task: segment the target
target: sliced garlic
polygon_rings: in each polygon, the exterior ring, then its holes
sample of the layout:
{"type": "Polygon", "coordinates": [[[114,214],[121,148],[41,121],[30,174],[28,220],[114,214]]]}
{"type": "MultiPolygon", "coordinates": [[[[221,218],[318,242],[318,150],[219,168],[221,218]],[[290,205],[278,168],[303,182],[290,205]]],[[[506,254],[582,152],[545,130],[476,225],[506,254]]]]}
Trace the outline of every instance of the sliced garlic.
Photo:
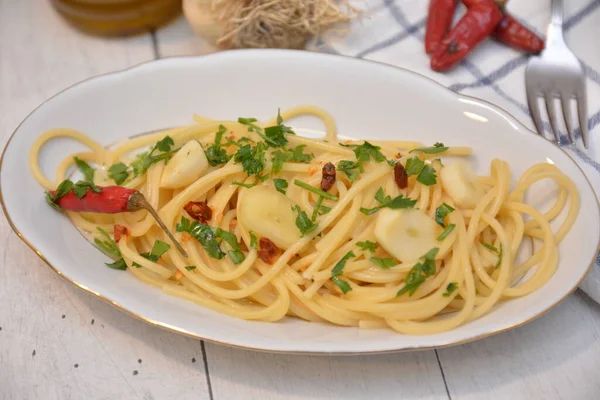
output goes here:
{"type": "Polygon", "coordinates": [[[188,185],[192,183],[202,176],[204,172],[209,168],[209,164],[203,149],[199,142],[195,140],[190,140],[173,156],[167,164],[162,174],[160,186],[163,188],[177,189],[188,185]]]}
{"type": "Polygon", "coordinates": [[[483,195],[483,189],[478,181],[477,177],[467,162],[460,160],[441,168],[440,176],[443,188],[458,206],[464,208],[471,209],[475,208],[483,195]]]}
{"type": "Polygon", "coordinates": [[[238,222],[247,230],[253,232],[260,237],[265,237],[269,239],[280,248],[287,249],[297,242],[300,238],[301,234],[295,223],[297,214],[292,209],[294,202],[284,195],[273,188],[267,186],[259,185],[246,190],[240,202],[238,209],[238,222]]]}
{"type": "Polygon", "coordinates": [[[437,238],[441,232],[441,228],[435,221],[422,211],[417,209],[384,209],[380,211],[376,221],[374,233],[378,241],[386,251],[402,262],[409,262],[416,261],[433,248],[440,246],[437,238]]]}

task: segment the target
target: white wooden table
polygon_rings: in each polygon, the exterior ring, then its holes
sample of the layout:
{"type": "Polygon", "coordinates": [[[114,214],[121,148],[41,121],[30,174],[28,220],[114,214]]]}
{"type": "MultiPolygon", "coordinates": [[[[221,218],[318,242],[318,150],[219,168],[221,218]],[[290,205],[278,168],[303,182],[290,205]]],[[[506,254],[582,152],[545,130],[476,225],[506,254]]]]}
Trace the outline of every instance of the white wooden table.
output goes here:
{"type": "MultiPolygon", "coordinates": [[[[132,318],[62,280],[19,240],[2,216],[0,225],[0,399],[282,399],[407,399],[411,398],[444,399],[600,399],[600,307],[579,291],[543,317],[518,329],[473,343],[440,350],[361,357],[325,357],[273,355],[235,349],[191,339],[159,329],[132,318]]],[[[61,89],[85,78],[165,56],[206,53],[214,50],[200,39],[194,38],[183,19],[156,33],[123,40],[103,40],[81,35],[69,28],[53,11],[46,0],[0,0],[0,129],[3,145],[17,125],[35,106],[61,89]]]]}

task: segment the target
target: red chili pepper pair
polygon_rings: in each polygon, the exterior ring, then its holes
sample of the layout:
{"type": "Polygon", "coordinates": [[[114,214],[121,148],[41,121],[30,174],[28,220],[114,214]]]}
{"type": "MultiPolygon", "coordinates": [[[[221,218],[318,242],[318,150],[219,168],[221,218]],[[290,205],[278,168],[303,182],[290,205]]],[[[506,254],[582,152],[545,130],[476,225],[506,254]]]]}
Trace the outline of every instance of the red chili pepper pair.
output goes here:
{"type": "Polygon", "coordinates": [[[426,30],[425,47],[428,54],[433,53],[431,64],[432,69],[439,72],[450,69],[460,61],[480,42],[492,34],[498,41],[522,50],[538,54],[544,47],[544,42],[535,34],[521,24],[513,17],[504,10],[505,0],[461,0],[468,10],[453,29],[449,31],[456,6],[458,0],[431,0],[430,4],[426,30]]]}

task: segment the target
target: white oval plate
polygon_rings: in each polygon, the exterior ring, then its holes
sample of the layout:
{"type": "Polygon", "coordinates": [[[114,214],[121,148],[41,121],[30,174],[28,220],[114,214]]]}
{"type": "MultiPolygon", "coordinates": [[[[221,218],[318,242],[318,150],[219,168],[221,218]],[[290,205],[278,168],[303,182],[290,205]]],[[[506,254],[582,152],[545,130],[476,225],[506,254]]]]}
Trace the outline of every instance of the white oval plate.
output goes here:
{"type": "MultiPolygon", "coordinates": [[[[69,88],[42,104],[18,128],[5,148],[1,164],[0,185],[4,210],[13,228],[25,242],[59,274],[79,287],[150,323],[198,338],[250,349],[302,353],[368,353],[429,348],[467,342],[520,325],[546,312],[573,291],[584,278],[595,256],[600,235],[600,216],[595,194],[581,170],[565,152],[527,129],[507,113],[483,101],[458,95],[417,74],[382,64],[316,53],[274,50],[240,50],[199,57],[172,58],[148,63],[123,71],[94,78],[69,88]],[[226,119],[248,116],[266,119],[281,109],[303,104],[319,105],[333,114],[341,134],[357,138],[418,140],[428,144],[440,141],[450,145],[468,145],[474,148],[474,163],[479,172],[488,173],[490,161],[496,157],[509,161],[515,179],[531,165],[551,160],[573,179],[581,196],[581,211],[572,230],[560,245],[560,266],[552,279],[541,289],[525,297],[502,303],[485,316],[449,332],[425,336],[406,336],[387,330],[362,330],[309,322],[288,318],[278,323],[251,322],[235,319],[170,296],[137,280],[130,274],[104,267],[105,257],[84,239],[65,217],[49,208],[45,203],[42,189],[30,175],[27,158],[30,145],[41,132],[54,127],[69,127],[83,131],[102,143],[108,144],[138,133],[190,123],[193,113],[226,119]]],[[[57,140],[41,154],[41,165],[48,174],[63,157],[80,148],[72,142],[57,140]]],[[[537,186],[529,198],[534,204],[548,197],[549,191],[537,186]]],[[[295,127],[318,128],[313,121],[298,121],[295,127]]]]}

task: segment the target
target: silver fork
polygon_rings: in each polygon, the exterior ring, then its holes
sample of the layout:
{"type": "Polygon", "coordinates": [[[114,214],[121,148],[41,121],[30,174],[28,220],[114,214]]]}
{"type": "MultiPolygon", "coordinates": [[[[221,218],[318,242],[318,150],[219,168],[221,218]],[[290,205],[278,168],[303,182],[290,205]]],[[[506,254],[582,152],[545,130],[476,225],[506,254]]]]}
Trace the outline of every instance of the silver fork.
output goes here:
{"type": "Polygon", "coordinates": [[[560,99],[564,118],[568,133],[568,140],[572,143],[576,142],[575,132],[572,124],[571,101],[575,99],[577,106],[581,136],[584,146],[588,149],[589,137],[587,122],[587,100],[585,72],[580,61],[571,51],[566,44],[563,37],[563,0],[552,0],[551,19],[547,32],[546,47],[538,57],[532,57],[528,64],[525,74],[527,97],[529,108],[538,133],[545,138],[538,97],[544,98],[552,132],[557,143],[561,143],[557,120],[555,100],[560,99]]]}

